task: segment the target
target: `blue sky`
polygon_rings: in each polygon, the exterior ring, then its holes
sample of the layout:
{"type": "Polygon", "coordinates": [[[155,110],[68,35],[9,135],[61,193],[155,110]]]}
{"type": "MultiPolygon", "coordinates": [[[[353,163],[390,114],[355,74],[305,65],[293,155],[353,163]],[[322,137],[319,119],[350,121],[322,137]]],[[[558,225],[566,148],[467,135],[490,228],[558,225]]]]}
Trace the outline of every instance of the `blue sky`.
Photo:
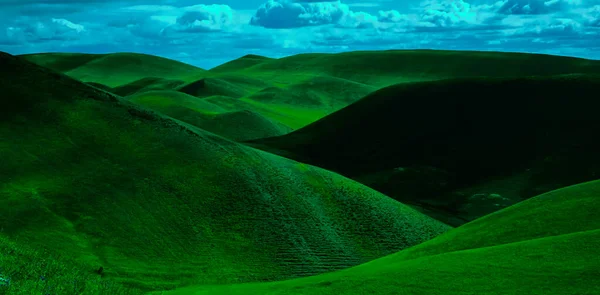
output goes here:
{"type": "Polygon", "coordinates": [[[157,55],[178,60],[205,68],[209,68],[247,54],[257,54],[272,57],[278,57],[307,52],[335,52],[361,50],[413,49],[417,48],[510,51],[544,53],[600,59],[600,0],[331,0],[217,0],[213,1],[167,0],[0,0],[0,50],[15,54],[42,52],[84,52],[88,53],[137,52],[157,55]]]}

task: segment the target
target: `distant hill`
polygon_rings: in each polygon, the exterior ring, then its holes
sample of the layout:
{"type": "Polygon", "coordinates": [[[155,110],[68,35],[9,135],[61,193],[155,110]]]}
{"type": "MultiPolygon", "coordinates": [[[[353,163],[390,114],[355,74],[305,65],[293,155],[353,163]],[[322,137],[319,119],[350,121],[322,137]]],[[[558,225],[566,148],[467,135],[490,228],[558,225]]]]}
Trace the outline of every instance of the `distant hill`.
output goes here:
{"type": "MultiPolygon", "coordinates": [[[[8,54],[0,53],[0,104],[0,155],[0,221],[2,238],[45,251],[44,257],[65,257],[78,261],[79,265],[94,273],[101,265],[104,278],[131,288],[146,290],[162,290],[194,284],[219,284],[279,280],[316,274],[349,267],[413,246],[447,231],[449,227],[369,188],[334,173],[240,145],[188,124],[179,122],[128,102],[117,96],[8,54]]],[[[22,292],[35,293],[41,276],[47,276],[48,282],[64,282],[64,274],[69,264],[51,264],[53,273],[48,274],[35,257],[30,257],[26,272],[9,273],[15,286],[29,286],[22,292]]],[[[63,288],[77,288],[77,280],[73,284],[63,288]]]]}
{"type": "MultiPolygon", "coordinates": [[[[600,132],[600,120],[595,111],[600,105],[600,101],[591,96],[600,86],[600,76],[578,74],[549,77],[514,78],[468,78],[404,84],[400,84],[376,91],[357,102],[306,127],[284,136],[253,141],[251,145],[331,170],[356,179],[396,199],[422,207],[436,207],[443,210],[446,217],[463,214],[475,201],[459,191],[480,183],[525,173],[522,187],[512,202],[567,185],[600,178],[600,157],[596,152],[600,146],[600,142],[590,135],[600,132]]],[[[491,211],[468,213],[467,220],[475,218],[491,211]]],[[[487,203],[499,201],[490,199],[487,203]]]]}
{"type": "MultiPolygon", "coordinates": [[[[366,84],[377,87],[383,87],[398,83],[434,80],[462,77],[476,77],[487,76],[492,77],[569,74],[574,73],[600,73],[600,61],[566,57],[537,54],[494,52],[467,51],[425,50],[391,50],[387,51],[359,51],[331,54],[323,54],[315,53],[295,55],[278,59],[266,60],[261,60],[252,66],[215,68],[209,71],[222,73],[230,71],[264,78],[274,82],[283,83],[289,83],[304,79],[308,76],[330,76],[366,84]]],[[[231,63],[242,63],[244,57],[231,63]]]]}
{"type": "Polygon", "coordinates": [[[37,64],[65,74],[80,81],[100,83],[113,88],[127,84],[143,78],[154,77],[169,79],[177,79],[184,80],[197,78],[203,74],[206,70],[180,62],[156,56],[134,53],[92,54],[54,53],[42,53],[38,54],[20,55],[20,57],[37,64]]]}
{"type": "Polygon", "coordinates": [[[258,284],[189,287],[163,293],[167,295],[242,294],[294,294],[299,295],[356,294],[379,294],[383,295],[402,294],[426,295],[459,294],[558,294],[562,295],[577,294],[595,294],[600,292],[600,277],[596,276],[600,263],[597,259],[596,241],[600,240],[600,216],[596,215],[600,208],[600,180],[557,190],[538,196],[476,220],[416,246],[352,268],[320,275],[281,282],[273,282],[258,284]]]}

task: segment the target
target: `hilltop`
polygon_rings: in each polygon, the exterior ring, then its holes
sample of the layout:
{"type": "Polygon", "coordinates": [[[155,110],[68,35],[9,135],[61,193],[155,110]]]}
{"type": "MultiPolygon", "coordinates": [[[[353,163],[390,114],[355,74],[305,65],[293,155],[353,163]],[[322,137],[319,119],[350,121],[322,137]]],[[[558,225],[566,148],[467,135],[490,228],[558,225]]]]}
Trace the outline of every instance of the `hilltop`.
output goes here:
{"type": "Polygon", "coordinates": [[[122,86],[140,79],[151,77],[188,81],[203,75],[206,70],[177,61],[151,55],[135,53],[89,54],[63,53],[42,53],[38,54],[33,54],[21,55],[20,57],[34,63],[65,74],[75,79],[85,82],[93,82],[103,84],[111,88],[122,86]]]}
{"type": "MultiPolygon", "coordinates": [[[[219,284],[281,280],[342,269],[381,257],[423,242],[449,230],[448,226],[358,183],[331,172],[243,146],[198,128],[130,103],[118,96],[5,53],[0,54],[0,88],[2,92],[0,114],[0,153],[4,156],[0,166],[0,219],[2,238],[47,251],[47,257],[65,256],[78,261],[79,266],[93,272],[102,266],[104,278],[133,289],[162,290],[194,284],[219,284]]],[[[11,269],[16,284],[33,285],[41,275],[47,275],[48,284],[62,280],[58,275],[71,267],[67,264],[55,274],[33,272],[23,263],[23,269],[11,269]]]]}
{"type": "Polygon", "coordinates": [[[250,145],[337,172],[360,181],[394,198],[427,210],[442,211],[429,213],[455,226],[501,208],[489,205],[501,202],[505,206],[552,189],[594,179],[599,175],[600,159],[596,152],[600,146],[590,135],[600,131],[600,121],[594,110],[600,107],[600,102],[590,96],[600,85],[600,76],[588,75],[564,75],[551,77],[509,78],[468,78],[399,84],[376,91],[357,102],[314,123],[284,136],[251,141],[250,145]],[[506,194],[498,195],[498,190],[506,190],[507,185],[514,188],[506,194]],[[490,182],[490,187],[469,188],[490,182]],[[461,216],[463,220],[449,220],[453,216],[461,216]]]}

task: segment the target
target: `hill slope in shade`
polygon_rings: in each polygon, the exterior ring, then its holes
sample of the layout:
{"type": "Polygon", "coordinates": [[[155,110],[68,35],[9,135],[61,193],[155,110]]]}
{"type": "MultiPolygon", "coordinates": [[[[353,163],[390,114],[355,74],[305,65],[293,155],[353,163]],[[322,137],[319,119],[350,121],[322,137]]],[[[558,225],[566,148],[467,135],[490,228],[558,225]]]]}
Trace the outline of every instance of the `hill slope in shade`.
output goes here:
{"type": "MultiPolygon", "coordinates": [[[[595,179],[599,174],[600,158],[596,152],[600,146],[591,134],[600,132],[600,123],[596,111],[600,106],[600,102],[591,96],[600,86],[600,76],[568,75],[552,77],[501,79],[469,78],[395,85],[375,92],[361,100],[306,127],[284,136],[253,141],[254,146],[300,160],[355,178],[399,200],[422,206],[436,206],[444,209],[447,216],[459,215],[471,201],[460,190],[493,179],[526,173],[523,188],[512,202],[567,185],[595,179]],[[373,178],[364,177],[384,171],[384,175],[373,178]]],[[[489,212],[467,214],[471,219],[489,212]]]]}
{"type": "Polygon", "coordinates": [[[225,108],[206,100],[191,96],[180,92],[172,91],[150,91],[126,97],[126,99],[131,102],[146,107],[166,115],[230,139],[237,141],[241,141],[283,135],[293,131],[288,127],[268,119],[261,115],[253,111],[247,110],[236,110],[230,111],[225,108]]]}
{"type": "Polygon", "coordinates": [[[449,227],[375,191],[336,174],[243,146],[184,123],[179,123],[131,104],[111,94],[6,54],[0,54],[0,78],[2,93],[0,116],[0,154],[5,156],[0,165],[0,220],[5,237],[35,247],[44,247],[77,260],[94,270],[103,265],[107,277],[128,286],[147,290],[164,289],[191,284],[208,284],[278,280],[321,273],[356,265],[420,243],[447,231],[449,227]]]}
{"type": "Polygon", "coordinates": [[[187,81],[196,79],[204,74],[206,71],[202,69],[183,63],[173,60],[151,55],[132,53],[94,54],[67,54],[44,53],[40,54],[21,55],[21,57],[27,60],[35,63],[63,73],[71,77],[84,82],[96,82],[113,88],[127,84],[143,78],[154,77],[169,79],[176,79],[187,81]]]}
{"type": "MultiPolygon", "coordinates": [[[[345,79],[378,87],[383,87],[398,83],[443,79],[469,76],[474,77],[480,76],[501,77],[506,76],[553,75],[577,73],[600,73],[600,61],[547,55],[518,53],[465,51],[425,50],[391,50],[389,51],[359,51],[331,54],[301,54],[259,63],[254,66],[244,68],[240,67],[234,67],[229,71],[261,77],[272,82],[287,83],[313,76],[330,76],[345,79]]],[[[216,68],[208,72],[216,71],[222,74],[227,71],[216,68]]]]}
{"type": "Polygon", "coordinates": [[[322,295],[329,294],[496,294],[595,294],[600,292],[599,261],[595,258],[597,254],[596,244],[600,237],[600,217],[596,214],[600,209],[600,180],[557,190],[535,197],[464,225],[421,244],[396,253],[352,268],[316,276],[280,282],[223,286],[201,286],[184,288],[170,292],[156,293],[165,295],[236,294],[263,294],[267,295],[284,294],[322,295]]]}

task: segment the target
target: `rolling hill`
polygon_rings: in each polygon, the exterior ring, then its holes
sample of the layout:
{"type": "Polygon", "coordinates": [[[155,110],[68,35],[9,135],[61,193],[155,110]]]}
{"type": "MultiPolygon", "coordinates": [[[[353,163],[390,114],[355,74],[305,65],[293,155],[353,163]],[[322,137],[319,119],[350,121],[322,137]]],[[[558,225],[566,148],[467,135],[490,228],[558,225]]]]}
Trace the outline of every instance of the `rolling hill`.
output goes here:
{"type": "Polygon", "coordinates": [[[156,56],[134,53],[90,54],[52,53],[35,54],[21,55],[20,57],[37,64],[65,74],[75,79],[85,82],[93,82],[102,84],[113,88],[127,84],[143,78],[154,77],[167,79],[182,80],[185,82],[196,79],[204,74],[205,70],[180,62],[156,56]]]}
{"type": "Polygon", "coordinates": [[[126,97],[128,101],[148,108],[187,123],[235,141],[242,141],[262,138],[283,135],[292,131],[292,129],[282,124],[273,121],[265,117],[258,113],[238,104],[239,108],[233,108],[226,105],[221,106],[218,104],[223,104],[223,98],[219,99],[214,103],[176,91],[149,91],[126,97]]]}
{"type": "MultiPolygon", "coordinates": [[[[140,290],[163,290],[194,284],[218,284],[280,280],[322,273],[357,265],[418,244],[447,231],[450,227],[367,187],[334,173],[243,146],[193,126],[156,113],[128,102],[117,96],[8,54],[0,53],[0,74],[1,103],[0,112],[0,152],[4,158],[0,165],[0,242],[5,239],[47,251],[47,257],[62,255],[74,260],[90,272],[103,267],[103,277],[121,285],[140,290]]],[[[45,273],[29,272],[44,269],[23,264],[24,269],[12,269],[9,273],[15,280],[37,278],[45,273]]],[[[49,273],[46,285],[65,280],[49,273]]]]}
{"type": "Polygon", "coordinates": [[[329,294],[479,294],[595,294],[600,292],[600,276],[597,276],[600,264],[597,258],[596,244],[600,237],[600,217],[596,214],[600,209],[600,181],[594,181],[557,190],[532,198],[459,227],[421,244],[385,257],[355,267],[321,275],[280,282],[218,286],[200,286],[183,288],[169,292],[157,292],[152,294],[176,295],[227,294],[263,294],[267,295],[284,294],[322,295],[329,294]]]}
{"type": "Polygon", "coordinates": [[[363,51],[334,54],[303,54],[276,59],[253,55],[247,55],[207,71],[166,59],[144,55],[123,53],[104,55],[60,54],[38,54],[22,56],[29,60],[59,71],[82,81],[99,83],[112,88],[114,93],[124,96],[154,90],[176,90],[201,98],[226,96],[245,100],[240,104],[248,106],[245,110],[257,113],[293,129],[299,129],[354,102],[375,90],[398,83],[408,83],[460,77],[488,76],[492,77],[566,74],[577,73],[600,73],[600,61],[534,54],[460,51],[410,50],[391,50],[387,51],[363,51]]]}
{"type": "MultiPolygon", "coordinates": [[[[432,215],[455,226],[491,212],[476,207],[465,213],[466,208],[474,204],[470,195],[459,192],[475,185],[506,178],[511,186],[517,182],[512,178],[521,174],[520,187],[511,197],[507,205],[543,192],[580,182],[596,179],[600,173],[600,158],[595,151],[600,147],[600,143],[591,135],[600,132],[600,121],[595,111],[600,106],[600,102],[591,96],[600,86],[600,76],[579,74],[548,77],[498,78],[468,78],[400,84],[376,91],[357,102],[310,125],[284,136],[251,141],[250,145],[337,172],[360,181],[394,198],[413,205],[442,210],[432,215]],[[464,217],[462,221],[449,220],[456,215],[464,217]]],[[[491,190],[482,187],[482,193],[493,194],[498,185],[491,190]]],[[[480,205],[486,205],[497,200],[488,200],[480,205]]]]}

